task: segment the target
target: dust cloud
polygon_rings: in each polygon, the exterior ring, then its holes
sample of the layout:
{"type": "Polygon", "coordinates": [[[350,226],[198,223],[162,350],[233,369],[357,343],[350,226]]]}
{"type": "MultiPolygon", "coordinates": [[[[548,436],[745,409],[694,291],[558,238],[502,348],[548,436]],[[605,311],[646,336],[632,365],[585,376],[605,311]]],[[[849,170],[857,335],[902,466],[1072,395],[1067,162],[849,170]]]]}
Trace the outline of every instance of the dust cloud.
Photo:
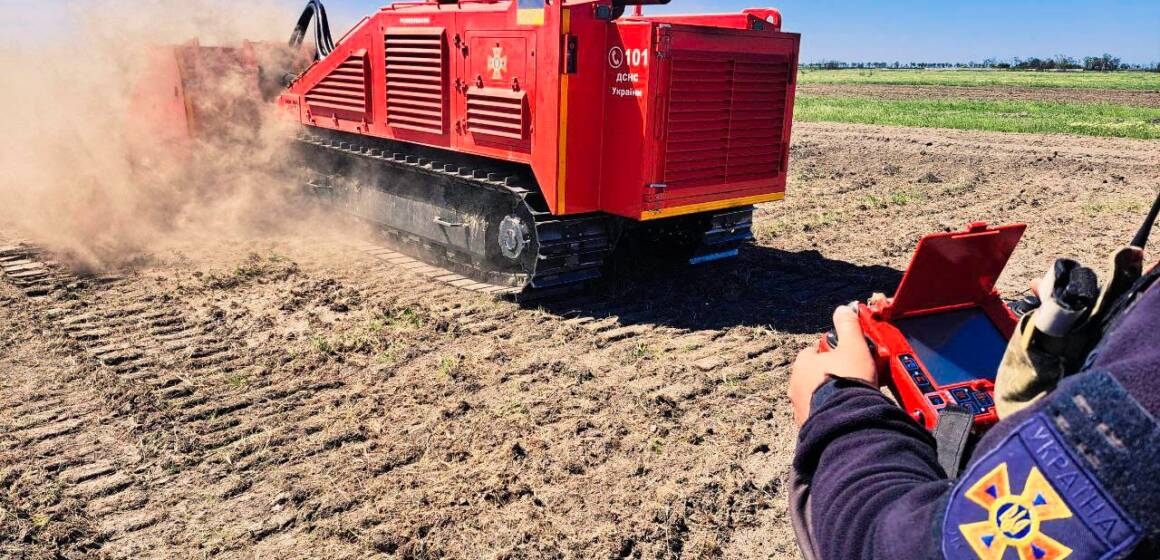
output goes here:
{"type": "Polygon", "coordinates": [[[50,11],[30,21],[61,21],[44,38],[4,49],[0,61],[9,79],[0,89],[0,104],[7,112],[0,130],[0,222],[11,224],[17,234],[68,259],[75,266],[101,271],[129,266],[179,240],[265,235],[291,220],[303,205],[294,203],[297,186],[285,173],[290,164],[286,141],[290,124],[272,114],[272,104],[253,99],[256,85],[251,75],[200,76],[202,90],[190,103],[194,112],[223,117],[213,133],[192,142],[181,140],[142,100],[142,84],[150,84],[159,68],[173,68],[157,61],[172,60],[174,52],[157,47],[183,44],[196,38],[203,45],[240,46],[243,39],[284,43],[294,23],[298,2],[203,0],[108,1],[90,0],[26,9],[50,11]]]}

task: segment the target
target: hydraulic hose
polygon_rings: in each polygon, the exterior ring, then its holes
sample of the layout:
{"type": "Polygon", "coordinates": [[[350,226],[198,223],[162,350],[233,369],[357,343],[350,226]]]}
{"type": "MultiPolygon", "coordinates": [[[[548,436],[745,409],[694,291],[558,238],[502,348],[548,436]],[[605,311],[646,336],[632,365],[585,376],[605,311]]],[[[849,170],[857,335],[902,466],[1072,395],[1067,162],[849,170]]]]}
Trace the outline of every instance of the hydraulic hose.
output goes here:
{"type": "Polygon", "coordinates": [[[320,0],[309,0],[295,27],[289,42],[290,48],[298,48],[302,43],[312,20],[314,21],[315,43],[316,48],[315,60],[319,60],[329,55],[335,48],[325,8],[320,0]]]}

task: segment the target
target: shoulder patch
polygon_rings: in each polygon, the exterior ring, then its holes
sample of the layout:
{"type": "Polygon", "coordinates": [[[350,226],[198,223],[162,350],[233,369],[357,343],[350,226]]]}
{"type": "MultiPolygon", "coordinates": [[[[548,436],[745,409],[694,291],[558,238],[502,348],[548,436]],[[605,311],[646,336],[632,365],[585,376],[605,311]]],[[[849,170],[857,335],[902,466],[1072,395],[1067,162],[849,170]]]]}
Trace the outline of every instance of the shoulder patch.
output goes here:
{"type": "Polygon", "coordinates": [[[1095,478],[1074,455],[1042,413],[1027,420],[967,471],[952,491],[942,529],[942,552],[946,559],[1021,560],[1104,559],[1113,558],[1133,548],[1142,536],[1141,528],[1126,515],[1095,478]]]}

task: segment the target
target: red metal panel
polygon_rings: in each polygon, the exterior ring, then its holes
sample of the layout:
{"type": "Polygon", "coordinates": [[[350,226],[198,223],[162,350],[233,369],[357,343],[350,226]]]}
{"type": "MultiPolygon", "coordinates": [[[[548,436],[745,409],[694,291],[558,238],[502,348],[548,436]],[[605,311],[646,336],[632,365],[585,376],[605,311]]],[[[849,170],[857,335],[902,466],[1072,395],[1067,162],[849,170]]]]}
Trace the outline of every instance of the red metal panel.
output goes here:
{"type": "MultiPolygon", "coordinates": [[[[770,31],[739,30],[705,26],[675,25],[663,18],[633,18],[617,24],[609,39],[606,101],[608,114],[604,148],[606,162],[619,157],[602,175],[601,209],[638,220],[750,204],[775,198],[784,192],[797,55],[798,36],[770,31]]],[[[717,16],[686,16],[681,21],[717,22],[717,16]]]]}
{"type": "Polygon", "coordinates": [[[441,28],[387,28],[384,38],[384,60],[386,95],[386,122],[391,128],[441,135],[446,133],[448,128],[448,95],[450,76],[446,44],[445,30],[441,28]]]}
{"type": "Polygon", "coordinates": [[[369,121],[369,81],[367,75],[367,50],[360,50],[353,53],[305,94],[305,102],[315,114],[325,114],[340,111],[350,113],[356,118],[369,121]]]}
{"type": "Polygon", "coordinates": [[[793,91],[791,85],[795,81],[798,36],[790,34],[675,25],[661,33],[671,36],[665,58],[669,73],[658,86],[671,92],[662,128],[665,132],[661,149],[664,156],[657,182],[665,186],[664,190],[645,189],[645,218],[658,217],[722,206],[734,199],[738,205],[773,199],[785,190],[793,91]]]}
{"type": "Polygon", "coordinates": [[[663,105],[665,92],[655,87],[657,72],[666,66],[655,55],[655,28],[652,23],[628,21],[609,27],[607,47],[603,52],[602,63],[605,85],[600,94],[605,110],[603,137],[603,165],[600,180],[600,204],[603,211],[636,219],[642,210],[642,190],[649,184],[659,183],[657,161],[659,135],[650,116],[655,108],[663,105]]]}
{"type": "Polygon", "coordinates": [[[602,210],[601,193],[602,169],[614,164],[605,160],[602,148],[605,133],[611,129],[622,130],[620,122],[611,122],[606,115],[606,93],[607,43],[608,29],[615,26],[606,21],[597,20],[593,11],[581,6],[567,11],[567,28],[557,40],[554,48],[560,50],[571,41],[576,47],[573,53],[574,72],[564,75],[566,62],[559,59],[556,66],[561,73],[559,99],[556,124],[562,136],[556,148],[559,154],[557,171],[560,175],[557,180],[555,194],[557,204],[554,211],[573,214],[602,210]]]}
{"type": "Polygon", "coordinates": [[[372,100],[362,104],[362,110],[358,110],[358,99],[349,88],[344,89],[336,86],[357,84],[358,77],[357,62],[351,59],[364,59],[362,81],[366,98],[370,99],[383,90],[370,79],[370,55],[373,51],[369,33],[371,19],[367,18],[361,21],[338,46],[330,56],[313,64],[280,98],[279,105],[288,111],[298,106],[301,121],[306,124],[365,135],[371,131],[374,117],[372,100]],[[348,92],[346,96],[335,95],[337,91],[348,92]]]}
{"type": "Polygon", "coordinates": [[[784,58],[734,53],[687,53],[674,51],[672,56],[671,95],[666,124],[667,134],[663,180],[670,196],[682,196],[677,192],[692,187],[711,185],[729,185],[766,179],[771,185],[782,170],[784,112],[786,108],[786,89],[782,85],[788,82],[789,63],[784,58]]]}
{"type": "Polygon", "coordinates": [[[527,111],[527,96],[525,92],[519,92],[501,88],[472,88],[467,93],[467,130],[474,136],[492,137],[522,143],[527,139],[526,115],[527,111]]]}
{"type": "Polygon", "coordinates": [[[467,47],[462,81],[465,85],[459,110],[461,143],[463,149],[512,161],[531,162],[531,146],[527,115],[536,109],[528,91],[534,91],[536,84],[536,60],[532,54],[535,34],[528,31],[483,30],[472,28],[465,33],[467,47]]]}

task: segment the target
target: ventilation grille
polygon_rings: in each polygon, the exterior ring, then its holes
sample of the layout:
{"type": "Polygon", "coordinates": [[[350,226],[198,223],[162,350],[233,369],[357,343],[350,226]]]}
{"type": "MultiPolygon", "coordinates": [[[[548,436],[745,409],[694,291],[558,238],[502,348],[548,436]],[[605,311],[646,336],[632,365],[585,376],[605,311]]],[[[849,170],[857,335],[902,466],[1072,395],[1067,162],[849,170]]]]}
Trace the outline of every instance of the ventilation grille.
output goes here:
{"type": "Polygon", "coordinates": [[[385,53],[387,96],[387,119],[390,126],[397,128],[444,135],[447,129],[446,91],[447,87],[446,57],[442,30],[405,29],[388,31],[385,38],[385,53]]]}
{"type": "Polygon", "coordinates": [[[786,62],[749,60],[736,55],[701,55],[684,59],[675,57],[672,64],[671,99],[668,118],[665,175],[665,183],[671,188],[727,184],[774,178],[781,173],[784,159],[783,131],[790,66],[786,62]]]}
{"type": "Polygon", "coordinates": [[[467,95],[467,127],[472,134],[480,134],[515,140],[526,139],[525,106],[526,93],[499,88],[472,88],[467,95]]]}
{"type": "Polygon", "coordinates": [[[322,109],[346,111],[367,115],[368,109],[367,51],[363,50],[353,54],[305,95],[306,102],[313,110],[322,109]]]}

